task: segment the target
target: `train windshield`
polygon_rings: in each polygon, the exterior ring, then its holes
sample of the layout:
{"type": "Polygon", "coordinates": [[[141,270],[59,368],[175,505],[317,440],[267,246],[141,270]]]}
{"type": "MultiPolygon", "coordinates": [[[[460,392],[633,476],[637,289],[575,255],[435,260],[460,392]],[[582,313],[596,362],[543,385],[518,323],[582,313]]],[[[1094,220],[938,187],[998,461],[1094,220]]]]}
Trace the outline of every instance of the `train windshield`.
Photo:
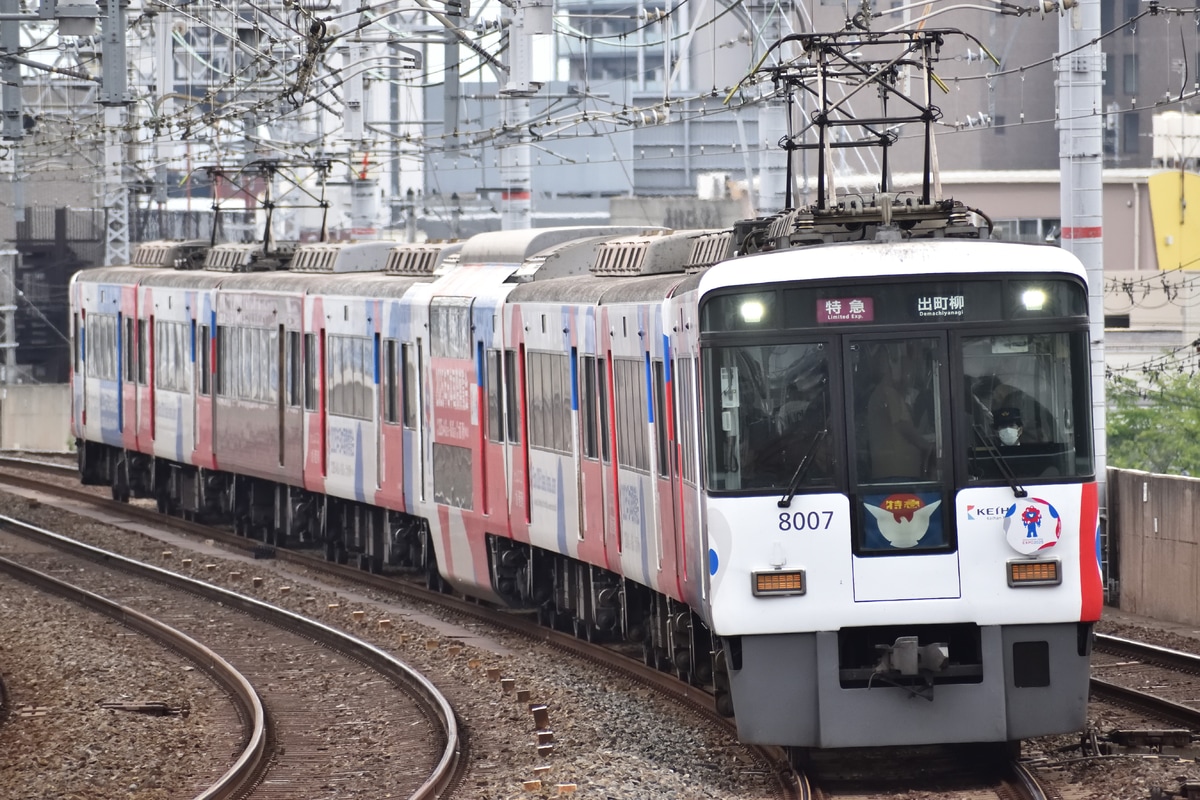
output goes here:
{"type": "Polygon", "coordinates": [[[816,290],[785,289],[776,294],[757,287],[749,293],[719,296],[704,310],[708,336],[702,340],[706,488],[715,493],[791,496],[827,492],[845,493],[855,509],[856,554],[945,552],[955,548],[954,496],[972,486],[1009,486],[1019,492],[1025,485],[1091,479],[1094,472],[1090,415],[1090,366],[1083,287],[1078,282],[1021,280],[904,285],[898,301],[882,287],[838,287],[816,290]],[[910,521],[920,516],[921,525],[891,525],[892,520],[910,521]]]}
{"type": "Polygon", "coordinates": [[[830,429],[832,408],[828,346],[823,343],[713,347],[708,354],[706,401],[713,421],[708,458],[708,478],[710,490],[784,492],[805,457],[811,462],[804,476],[805,487],[833,485],[831,437],[820,433],[830,429]]]}
{"type": "Polygon", "coordinates": [[[1089,415],[1090,399],[1086,342],[1081,333],[1046,333],[1025,335],[964,336],[960,341],[963,372],[964,419],[967,423],[967,480],[973,482],[1001,478],[1007,473],[1019,480],[1091,475],[1093,469],[1089,415]]]}
{"type": "Polygon", "coordinates": [[[707,485],[710,491],[786,491],[801,461],[811,456],[799,491],[827,489],[838,480],[839,448],[848,448],[849,479],[856,487],[927,484],[933,489],[947,484],[956,473],[967,483],[1090,476],[1093,470],[1089,416],[1090,398],[1086,335],[1082,332],[899,337],[854,336],[838,341],[710,347],[706,352],[705,415],[708,421],[707,485]],[[834,428],[844,418],[844,431],[834,428]]]}

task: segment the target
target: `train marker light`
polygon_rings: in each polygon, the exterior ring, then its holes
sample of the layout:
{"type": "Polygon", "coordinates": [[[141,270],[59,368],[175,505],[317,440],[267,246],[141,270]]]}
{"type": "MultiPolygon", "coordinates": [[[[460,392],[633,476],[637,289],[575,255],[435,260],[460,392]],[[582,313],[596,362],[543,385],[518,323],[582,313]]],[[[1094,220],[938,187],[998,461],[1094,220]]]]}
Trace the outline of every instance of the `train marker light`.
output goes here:
{"type": "Polygon", "coordinates": [[[785,595],[802,595],[806,593],[806,579],[804,570],[774,571],[753,573],[752,591],[755,596],[785,595]]]}
{"type": "Polygon", "coordinates": [[[1058,560],[1035,560],[1033,561],[1011,561],[1007,563],[1008,584],[1011,587],[1061,585],[1062,579],[1058,560]]]}

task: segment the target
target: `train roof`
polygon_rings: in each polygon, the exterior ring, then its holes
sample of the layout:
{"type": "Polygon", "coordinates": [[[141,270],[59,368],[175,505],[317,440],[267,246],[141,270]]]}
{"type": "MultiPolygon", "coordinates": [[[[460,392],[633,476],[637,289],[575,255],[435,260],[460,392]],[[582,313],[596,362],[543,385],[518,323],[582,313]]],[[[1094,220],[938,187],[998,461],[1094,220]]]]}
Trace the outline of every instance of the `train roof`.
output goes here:
{"type": "Polygon", "coordinates": [[[205,253],[210,244],[207,240],[192,239],[194,240],[158,240],[139,243],[134,249],[130,261],[130,266],[156,268],[195,269],[202,265],[205,253]]]}
{"type": "Polygon", "coordinates": [[[287,267],[288,271],[313,273],[338,274],[383,271],[388,262],[389,256],[397,242],[384,240],[320,243],[307,243],[297,248],[287,267]]]}
{"type": "Polygon", "coordinates": [[[311,276],[305,287],[309,294],[328,296],[395,298],[403,297],[412,286],[419,283],[431,283],[430,278],[426,276],[408,276],[364,273],[360,275],[345,275],[316,278],[311,276]]]}
{"type": "Polygon", "coordinates": [[[498,264],[519,265],[532,256],[566,242],[599,236],[640,235],[665,230],[661,228],[644,226],[577,226],[567,227],[498,231],[477,234],[466,241],[458,254],[457,263],[466,264],[498,264]]]}
{"type": "Polygon", "coordinates": [[[592,275],[571,276],[524,284],[514,288],[508,297],[509,301],[529,303],[559,303],[604,305],[661,300],[673,294],[676,286],[689,276],[679,272],[641,276],[615,281],[611,278],[592,275]]]}
{"type": "Polygon", "coordinates": [[[804,280],[841,280],[956,275],[968,276],[983,273],[1036,273],[1059,272],[1076,276],[1086,284],[1086,271],[1075,256],[1063,249],[1052,246],[968,239],[923,239],[919,240],[850,242],[780,250],[743,256],[720,264],[704,273],[697,285],[702,294],[725,287],[804,280]]]}
{"type": "Polygon", "coordinates": [[[390,251],[385,268],[386,274],[404,276],[433,276],[442,266],[446,259],[459,253],[463,246],[463,242],[424,242],[395,244],[390,251]]]}
{"type": "Polygon", "coordinates": [[[72,281],[99,284],[119,284],[131,286],[194,289],[206,289],[220,285],[227,275],[197,271],[178,271],[170,267],[152,268],[144,266],[110,266],[81,270],[75,274],[72,281]]]}
{"type": "Polygon", "coordinates": [[[729,255],[732,232],[728,230],[687,230],[679,231],[660,229],[633,234],[617,233],[562,241],[529,257],[519,266],[508,280],[517,283],[537,282],[587,274],[608,278],[629,278],[658,274],[687,272],[702,269],[729,255]]]}
{"type": "Polygon", "coordinates": [[[214,273],[195,271],[156,270],[138,281],[139,287],[186,289],[206,289],[213,288],[221,284],[228,276],[214,273]]]}

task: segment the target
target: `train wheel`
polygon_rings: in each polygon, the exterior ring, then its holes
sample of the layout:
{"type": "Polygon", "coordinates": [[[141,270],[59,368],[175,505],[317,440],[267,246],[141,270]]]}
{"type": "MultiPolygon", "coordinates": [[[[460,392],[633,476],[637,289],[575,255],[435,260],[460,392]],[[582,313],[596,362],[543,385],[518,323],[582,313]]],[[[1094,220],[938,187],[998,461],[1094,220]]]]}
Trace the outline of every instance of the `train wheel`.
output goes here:
{"type": "Polygon", "coordinates": [[[726,718],[730,718],[734,716],[734,708],[731,694],[726,691],[717,691],[714,698],[717,712],[726,718]]]}

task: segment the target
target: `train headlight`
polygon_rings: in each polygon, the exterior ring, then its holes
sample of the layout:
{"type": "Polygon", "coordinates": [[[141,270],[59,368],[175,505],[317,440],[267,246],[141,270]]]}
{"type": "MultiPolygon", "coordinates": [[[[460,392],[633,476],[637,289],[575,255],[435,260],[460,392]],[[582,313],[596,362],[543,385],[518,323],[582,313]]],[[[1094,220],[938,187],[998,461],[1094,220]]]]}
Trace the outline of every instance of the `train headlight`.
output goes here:
{"type": "Polygon", "coordinates": [[[1038,288],[1031,288],[1024,291],[1021,296],[1021,301],[1026,311],[1042,311],[1048,298],[1045,290],[1038,288]]]}
{"type": "Polygon", "coordinates": [[[1007,562],[1007,570],[1008,586],[1013,587],[1059,585],[1062,579],[1059,560],[1019,560],[1007,562]]]}
{"type": "Polygon", "coordinates": [[[752,299],[743,302],[740,307],[739,311],[743,321],[748,324],[755,325],[759,324],[763,319],[766,310],[762,300],[752,299]]]}
{"type": "Polygon", "coordinates": [[[806,579],[804,570],[774,570],[763,572],[756,572],[752,574],[752,588],[754,596],[791,595],[802,595],[806,593],[806,579]]]}

